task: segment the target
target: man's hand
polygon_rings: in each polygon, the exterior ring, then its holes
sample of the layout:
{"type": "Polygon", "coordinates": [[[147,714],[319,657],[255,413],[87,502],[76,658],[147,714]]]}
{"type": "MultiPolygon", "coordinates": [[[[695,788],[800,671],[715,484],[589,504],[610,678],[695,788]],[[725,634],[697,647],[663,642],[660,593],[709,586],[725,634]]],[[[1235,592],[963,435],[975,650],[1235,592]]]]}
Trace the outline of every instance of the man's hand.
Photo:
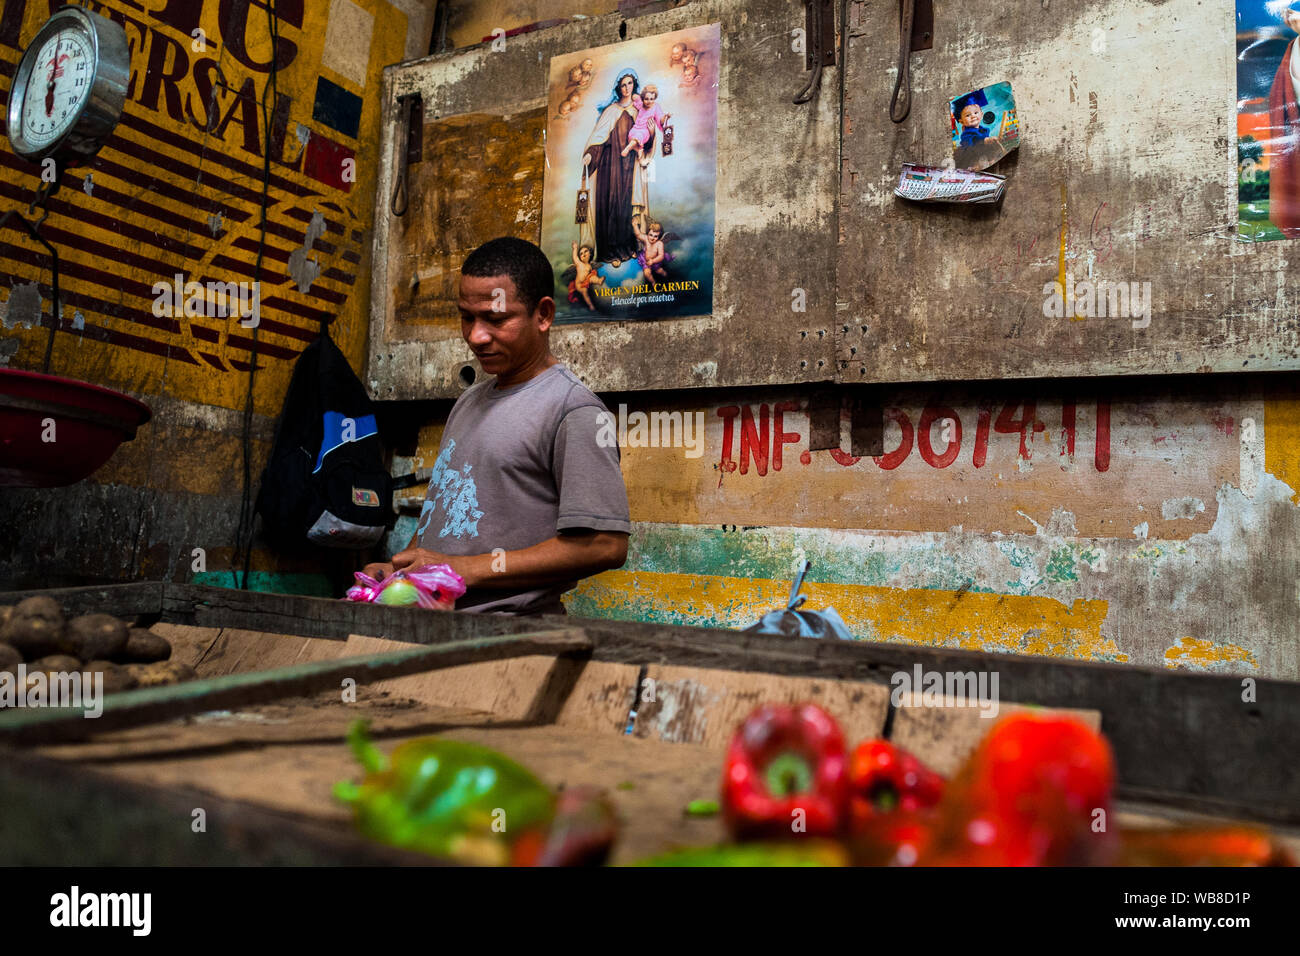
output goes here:
{"type": "Polygon", "coordinates": [[[414,547],[399,552],[392,557],[392,565],[394,569],[399,570],[411,567],[418,567],[430,564],[451,564],[454,559],[451,556],[427,550],[422,548],[414,547]]]}
{"type": "Polygon", "coordinates": [[[363,573],[378,581],[382,581],[395,570],[393,564],[384,562],[367,564],[362,570],[363,573]]]}
{"type": "Polygon", "coordinates": [[[393,567],[398,570],[421,567],[427,565],[447,565],[462,578],[467,588],[476,586],[481,583],[482,575],[478,572],[482,562],[478,560],[481,556],[457,556],[440,553],[416,547],[409,547],[393,556],[392,563],[393,567]]]}

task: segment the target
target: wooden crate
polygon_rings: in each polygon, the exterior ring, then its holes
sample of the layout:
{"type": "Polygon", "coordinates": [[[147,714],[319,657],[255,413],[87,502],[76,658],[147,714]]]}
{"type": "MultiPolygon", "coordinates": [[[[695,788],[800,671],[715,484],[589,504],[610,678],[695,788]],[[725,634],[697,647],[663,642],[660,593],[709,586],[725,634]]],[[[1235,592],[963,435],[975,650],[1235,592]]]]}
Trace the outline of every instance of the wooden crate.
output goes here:
{"type": "MultiPolygon", "coordinates": [[[[771,637],[731,632],[556,618],[525,620],[351,605],[323,600],[157,585],[50,592],[72,613],[103,607],[123,616],[143,615],[200,674],[200,682],[164,689],[171,708],[111,722],[112,702],[100,722],[79,719],[70,739],[42,743],[13,729],[14,711],[0,716],[0,737],[13,748],[0,763],[0,803],[13,808],[0,823],[0,861],[13,863],[428,862],[359,840],[352,832],[348,810],[330,795],[334,783],[361,775],[342,738],[352,720],[366,718],[382,750],[412,737],[435,735],[485,744],[526,765],[552,787],[592,784],[610,792],[623,822],[614,862],[628,862],[678,846],[722,841],[721,821],[685,815],[689,801],[716,797],[725,744],[736,723],[758,702],[817,701],[838,718],[851,741],[887,735],[944,773],[952,770],[991,724],[973,709],[893,706],[889,676],[916,663],[933,670],[996,668],[1001,677],[1000,712],[1031,705],[1071,711],[1109,735],[1120,763],[1120,821],[1191,819],[1191,814],[1296,823],[1294,764],[1221,781],[1202,777],[1199,788],[1175,789],[1200,749],[1212,758],[1216,744],[1251,754],[1250,741],[1223,739],[1234,727],[1226,704],[1216,724],[1199,722],[1229,684],[1222,679],[1108,666],[898,646],[771,637]],[[473,646],[510,657],[378,679],[362,674],[377,661],[427,653],[416,644],[437,652],[473,646]],[[568,642],[564,653],[502,651],[527,628],[527,640],[568,642]],[[1134,767],[1130,755],[1156,760],[1134,727],[1164,740],[1157,766],[1134,767]],[[343,700],[339,675],[357,674],[355,703],[343,700]],[[190,821],[202,808],[208,832],[193,834],[190,821]],[[270,691],[272,672],[300,681],[270,691]],[[1102,691],[1127,681],[1137,697],[1102,691]],[[1184,750],[1169,743],[1181,733],[1184,750]]],[[[1296,719],[1297,687],[1283,682],[1271,682],[1262,719],[1280,726],[1296,719]]],[[[0,605],[22,597],[0,594],[0,605]]]]}

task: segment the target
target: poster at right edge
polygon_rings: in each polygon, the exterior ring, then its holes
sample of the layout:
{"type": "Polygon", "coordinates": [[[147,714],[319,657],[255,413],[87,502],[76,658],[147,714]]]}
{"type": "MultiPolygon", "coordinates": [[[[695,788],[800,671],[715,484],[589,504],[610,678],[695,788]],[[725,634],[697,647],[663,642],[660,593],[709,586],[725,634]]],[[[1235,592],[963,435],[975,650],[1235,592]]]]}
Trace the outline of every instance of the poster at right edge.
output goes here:
{"type": "Polygon", "coordinates": [[[1238,238],[1250,242],[1300,237],[1300,52],[1295,41],[1300,30],[1300,3],[1295,0],[1236,0],[1237,92],[1238,238]]]}

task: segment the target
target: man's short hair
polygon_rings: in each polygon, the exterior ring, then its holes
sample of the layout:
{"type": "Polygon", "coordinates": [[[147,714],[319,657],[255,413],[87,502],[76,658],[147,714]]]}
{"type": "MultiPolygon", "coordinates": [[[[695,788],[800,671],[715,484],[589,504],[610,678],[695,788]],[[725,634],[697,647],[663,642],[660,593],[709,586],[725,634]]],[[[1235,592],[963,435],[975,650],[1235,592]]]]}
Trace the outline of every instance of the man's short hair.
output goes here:
{"type": "Polygon", "coordinates": [[[461,268],[461,275],[478,278],[508,276],[514,283],[518,299],[528,312],[534,311],[542,298],[552,296],[554,291],[554,272],[551,264],[541,249],[533,243],[513,237],[500,237],[485,242],[467,256],[461,268]]]}

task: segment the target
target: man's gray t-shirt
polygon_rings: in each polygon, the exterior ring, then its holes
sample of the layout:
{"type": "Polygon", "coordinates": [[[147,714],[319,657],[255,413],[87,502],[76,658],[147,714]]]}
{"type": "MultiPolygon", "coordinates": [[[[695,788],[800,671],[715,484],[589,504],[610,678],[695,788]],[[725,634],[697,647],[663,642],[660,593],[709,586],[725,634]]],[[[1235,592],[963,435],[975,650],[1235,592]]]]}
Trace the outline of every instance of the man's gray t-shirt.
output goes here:
{"type": "MultiPolygon", "coordinates": [[[[616,446],[607,448],[596,440],[608,408],[561,363],[518,385],[498,390],[495,378],[475,385],[460,396],[448,418],[417,528],[418,547],[451,555],[490,554],[497,548],[509,551],[530,547],[566,531],[582,529],[631,533],[630,514],[616,446]]],[[[456,604],[457,610],[522,612],[559,609],[559,596],[576,585],[577,580],[519,592],[496,589],[471,589],[456,604]]]]}

